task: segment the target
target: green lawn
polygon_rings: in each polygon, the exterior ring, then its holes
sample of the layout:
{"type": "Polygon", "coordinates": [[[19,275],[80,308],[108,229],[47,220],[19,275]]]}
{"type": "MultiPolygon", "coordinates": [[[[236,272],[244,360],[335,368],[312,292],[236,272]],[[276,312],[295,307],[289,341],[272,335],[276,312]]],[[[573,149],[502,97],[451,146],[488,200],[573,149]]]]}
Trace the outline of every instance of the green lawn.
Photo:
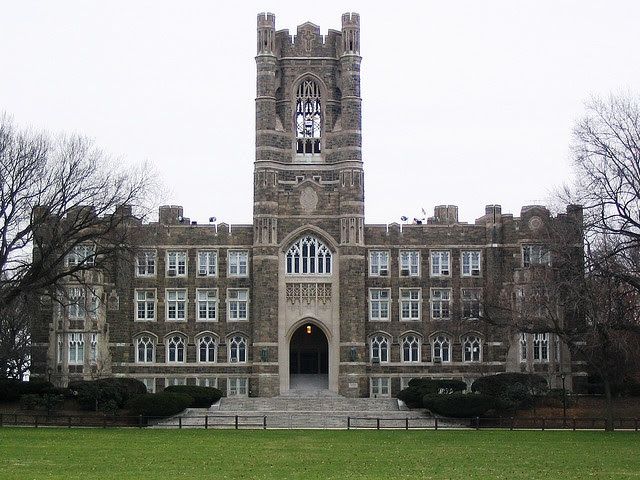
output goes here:
{"type": "Polygon", "coordinates": [[[0,479],[45,478],[119,479],[132,478],[172,479],[177,478],[298,478],[304,479],[357,478],[469,479],[474,478],[527,479],[640,478],[640,433],[496,431],[279,431],[162,430],[109,429],[1,428],[0,433],[0,479]]]}

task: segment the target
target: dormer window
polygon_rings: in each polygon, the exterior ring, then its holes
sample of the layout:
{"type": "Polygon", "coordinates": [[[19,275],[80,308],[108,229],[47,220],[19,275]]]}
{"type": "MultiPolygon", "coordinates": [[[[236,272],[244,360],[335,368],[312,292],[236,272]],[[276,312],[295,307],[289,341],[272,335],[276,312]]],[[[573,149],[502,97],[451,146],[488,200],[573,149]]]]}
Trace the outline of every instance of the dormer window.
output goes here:
{"type": "Polygon", "coordinates": [[[296,153],[299,155],[316,155],[321,153],[322,120],[321,107],[321,98],[319,85],[314,80],[304,80],[298,87],[296,95],[296,108],[295,117],[296,139],[296,153]]]}

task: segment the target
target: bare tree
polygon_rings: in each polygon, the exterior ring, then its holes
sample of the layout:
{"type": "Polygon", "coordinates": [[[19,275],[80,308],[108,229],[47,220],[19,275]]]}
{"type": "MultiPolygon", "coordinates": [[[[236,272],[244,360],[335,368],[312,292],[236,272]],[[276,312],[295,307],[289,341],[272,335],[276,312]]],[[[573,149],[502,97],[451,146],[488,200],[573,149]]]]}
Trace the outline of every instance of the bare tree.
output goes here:
{"type": "MultiPolygon", "coordinates": [[[[134,226],[145,212],[144,202],[151,183],[151,176],[147,168],[133,170],[104,154],[87,138],[75,135],[52,138],[45,134],[20,129],[6,116],[0,116],[0,312],[3,324],[22,323],[22,300],[47,295],[59,301],[59,285],[72,278],[82,283],[85,271],[105,269],[112,265],[114,257],[132,245],[134,226]]],[[[2,332],[15,330],[15,324],[2,332]]]]}

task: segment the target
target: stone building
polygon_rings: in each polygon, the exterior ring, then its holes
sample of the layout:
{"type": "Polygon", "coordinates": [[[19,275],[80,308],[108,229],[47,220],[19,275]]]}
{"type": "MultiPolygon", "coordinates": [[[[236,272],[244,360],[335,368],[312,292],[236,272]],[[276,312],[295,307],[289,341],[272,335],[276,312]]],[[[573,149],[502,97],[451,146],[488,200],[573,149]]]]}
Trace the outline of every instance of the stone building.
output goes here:
{"type": "Polygon", "coordinates": [[[293,37],[288,30],[276,30],[274,14],[257,15],[257,56],[256,135],[253,224],[241,225],[190,222],[180,206],[160,206],[158,222],[136,225],[141,244],[137,254],[111,274],[92,272],[86,286],[69,284],[70,306],[52,306],[48,333],[41,343],[40,374],[47,367],[52,380],[64,385],[72,379],[111,375],[141,378],[152,391],[170,384],[216,385],[230,395],[275,396],[309,383],[346,396],[392,396],[413,377],[456,378],[469,382],[481,375],[506,371],[539,371],[555,385],[560,371],[571,372],[570,352],[549,334],[506,333],[479,319],[484,302],[525,277],[527,270],[553,263],[542,234],[546,226],[580,214],[578,208],[553,218],[544,206],[523,207],[520,217],[502,213],[500,205],[487,205],[484,215],[471,224],[458,221],[457,206],[436,206],[433,217],[411,224],[372,225],[364,222],[364,171],[361,145],[360,18],[355,12],[342,15],[342,30],[329,30],[325,37],[314,23],[301,24],[293,37]]]}

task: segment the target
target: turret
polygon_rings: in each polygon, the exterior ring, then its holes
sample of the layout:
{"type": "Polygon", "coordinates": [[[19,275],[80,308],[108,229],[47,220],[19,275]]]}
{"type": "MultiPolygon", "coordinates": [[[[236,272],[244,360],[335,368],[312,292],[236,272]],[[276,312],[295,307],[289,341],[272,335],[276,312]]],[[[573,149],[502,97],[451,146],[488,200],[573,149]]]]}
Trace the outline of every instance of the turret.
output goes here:
{"type": "Polygon", "coordinates": [[[275,14],[264,12],[257,15],[257,55],[266,54],[273,55],[275,51],[275,14]]]}
{"type": "Polygon", "coordinates": [[[359,55],[360,51],[360,19],[359,14],[352,12],[342,14],[342,30],[343,50],[343,54],[354,54],[359,55]]]}

